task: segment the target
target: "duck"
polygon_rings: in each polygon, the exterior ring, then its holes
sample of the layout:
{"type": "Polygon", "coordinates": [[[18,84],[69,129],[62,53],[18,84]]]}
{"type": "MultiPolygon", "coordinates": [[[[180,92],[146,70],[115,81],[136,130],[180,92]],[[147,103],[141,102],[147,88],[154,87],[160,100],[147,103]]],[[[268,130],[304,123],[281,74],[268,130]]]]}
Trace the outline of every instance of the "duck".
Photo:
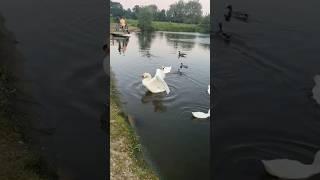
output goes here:
{"type": "MultiPolygon", "coordinates": [[[[162,69],[158,69],[157,68],[156,73],[153,78],[150,73],[143,73],[142,78],[143,78],[142,81],[143,86],[147,88],[150,92],[154,93],[158,93],[165,92],[168,94],[170,93],[170,90],[166,82],[164,81],[165,75],[168,71],[169,68],[166,68],[166,70],[162,69]]],[[[171,70],[171,67],[170,68],[171,70]]]]}
{"type": "MultiPolygon", "coordinates": [[[[208,113],[200,112],[192,112],[193,117],[200,119],[205,119],[209,117],[210,117],[210,110],[209,108],[208,113]]],[[[208,90],[207,91],[210,96],[210,83],[208,86],[208,90]]]]}
{"type": "Polygon", "coordinates": [[[188,54],[184,53],[180,52],[182,51],[178,51],[179,54],[177,55],[180,57],[184,57],[188,54]]]}
{"type": "Polygon", "coordinates": [[[243,21],[247,21],[249,16],[248,14],[243,12],[237,11],[233,11],[232,5],[228,5],[226,8],[229,10],[227,15],[225,15],[226,20],[229,21],[231,17],[233,17],[243,21]]]}
{"type": "Polygon", "coordinates": [[[262,162],[266,171],[271,175],[282,179],[297,179],[301,180],[302,179],[306,179],[310,177],[320,173],[320,149],[315,155],[315,156],[314,160],[312,164],[304,164],[296,160],[284,159],[266,160],[262,160],[262,162]]]}
{"type": "Polygon", "coordinates": [[[218,32],[217,32],[220,37],[227,42],[229,42],[231,39],[231,35],[228,34],[223,31],[222,26],[222,22],[219,22],[218,24],[218,28],[219,28],[218,32]]]}
{"type": "Polygon", "coordinates": [[[185,68],[186,68],[187,70],[188,66],[183,64],[182,62],[180,65],[180,69],[185,68]]]}

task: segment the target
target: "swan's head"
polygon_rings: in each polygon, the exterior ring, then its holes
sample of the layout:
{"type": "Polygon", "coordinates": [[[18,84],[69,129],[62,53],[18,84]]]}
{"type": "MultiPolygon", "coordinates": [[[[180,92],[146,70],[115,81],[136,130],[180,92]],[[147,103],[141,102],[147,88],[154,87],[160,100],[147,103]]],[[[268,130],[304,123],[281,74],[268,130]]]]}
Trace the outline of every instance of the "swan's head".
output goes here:
{"type": "Polygon", "coordinates": [[[142,78],[145,79],[151,79],[152,77],[150,73],[143,73],[142,78]]]}
{"type": "Polygon", "coordinates": [[[314,78],[314,80],[316,83],[316,84],[320,83],[320,75],[316,75],[314,78]]]}

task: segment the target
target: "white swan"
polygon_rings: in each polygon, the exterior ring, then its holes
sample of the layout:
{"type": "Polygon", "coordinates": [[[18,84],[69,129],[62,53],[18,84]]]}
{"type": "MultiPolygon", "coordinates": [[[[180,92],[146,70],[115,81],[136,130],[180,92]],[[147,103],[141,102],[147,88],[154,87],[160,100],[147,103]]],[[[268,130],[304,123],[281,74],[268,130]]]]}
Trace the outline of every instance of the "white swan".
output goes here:
{"type": "Polygon", "coordinates": [[[170,90],[167,84],[164,80],[165,76],[166,73],[170,72],[171,68],[172,67],[164,67],[161,69],[157,69],[156,72],[155,76],[153,77],[148,73],[144,73],[142,77],[143,77],[142,83],[150,92],[154,93],[158,93],[166,91],[167,94],[171,93],[170,92],[170,90]]]}
{"type": "Polygon", "coordinates": [[[192,112],[193,117],[201,119],[204,119],[210,117],[210,110],[209,108],[208,113],[200,112],[192,112]]]}
{"type": "Polygon", "coordinates": [[[270,174],[279,178],[286,179],[306,179],[316,174],[320,173],[320,151],[318,151],[315,156],[315,158],[312,164],[304,164],[298,161],[294,160],[285,159],[267,160],[262,160],[262,162],[264,166],[266,171],[270,174]]]}
{"type": "Polygon", "coordinates": [[[165,74],[170,72],[171,70],[171,66],[167,67],[162,66],[162,68],[161,68],[165,74]]]}
{"type": "Polygon", "coordinates": [[[314,78],[315,84],[314,88],[312,90],[313,94],[313,98],[315,99],[318,104],[320,104],[320,75],[316,75],[314,78]]]}
{"type": "MultiPolygon", "coordinates": [[[[210,117],[210,110],[209,108],[208,113],[198,112],[192,112],[193,117],[203,119],[210,117]]],[[[208,91],[207,89],[209,96],[210,94],[210,85],[208,85],[208,91]]]]}

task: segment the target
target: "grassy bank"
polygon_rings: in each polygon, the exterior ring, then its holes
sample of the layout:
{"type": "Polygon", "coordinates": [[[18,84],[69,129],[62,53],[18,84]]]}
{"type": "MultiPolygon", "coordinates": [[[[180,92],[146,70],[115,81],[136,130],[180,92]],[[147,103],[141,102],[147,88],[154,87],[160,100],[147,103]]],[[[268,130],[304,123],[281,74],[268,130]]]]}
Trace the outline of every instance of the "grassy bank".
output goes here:
{"type": "MultiPolygon", "coordinates": [[[[200,25],[194,24],[177,23],[169,22],[153,21],[152,24],[153,29],[156,31],[163,31],[182,32],[205,32],[205,31],[200,25]]],[[[138,30],[138,20],[131,19],[127,19],[129,30],[136,31],[138,30]]],[[[112,19],[111,27],[112,25],[111,29],[114,30],[115,23],[112,19]]]]}
{"type": "MultiPolygon", "coordinates": [[[[200,26],[196,24],[192,24],[178,23],[169,22],[153,21],[152,24],[153,29],[156,31],[165,31],[182,32],[202,32],[202,30],[200,26]]],[[[138,25],[138,20],[129,19],[128,21],[128,25],[130,26],[137,27],[138,25]]]]}
{"type": "Polygon", "coordinates": [[[113,180],[121,180],[125,179],[136,180],[154,180],[159,179],[156,175],[147,164],[143,157],[138,137],[130,125],[129,121],[130,119],[122,112],[118,94],[118,92],[115,86],[114,77],[112,77],[110,83],[110,134],[110,178],[113,180]]]}
{"type": "Polygon", "coordinates": [[[15,48],[15,41],[13,35],[6,30],[4,24],[4,20],[0,14],[0,153],[0,180],[33,180],[48,179],[49,176],[47,172],[46,165],[42,159],[31,149],[26,133],[27,121],[25,117],[21,115],[21,113],[17,107],[19,103],[18,98],[21,98],[18,94],[18,83],[14,75],[20,74],[16,64],[22,64],[17,58],[17,52],[15,48]]]}
{"type": "Polygon", "coordinates": [[[49,176],[46,174],[45,165],[44,161],[31,150],[27,140],[25,137],[23,128],[25,124],[18,116],[14,107],[15,103],[16,89],[13,84],[14,80],[10,75],[10,74],[4,67],[0,65],[0,153],[0,179],[5,180],[33,180],[48,179],[49,176]]]}

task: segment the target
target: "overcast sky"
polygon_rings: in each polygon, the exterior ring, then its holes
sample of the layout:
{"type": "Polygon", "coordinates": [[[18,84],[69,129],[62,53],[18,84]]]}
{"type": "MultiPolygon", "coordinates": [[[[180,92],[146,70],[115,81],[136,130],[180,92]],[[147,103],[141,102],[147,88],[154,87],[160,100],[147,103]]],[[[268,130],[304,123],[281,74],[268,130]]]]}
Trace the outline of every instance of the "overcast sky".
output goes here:
{"type": "MultiPolygon", "coordinates": [[[[171,3],[172,4],[178,1],[179,0],[111,0],[115,2],[120,2],[123,6],[125,9],[130,8],[132,9],[134,5],[148,5],[153,4],[157,5],[158,9],[166,9],[166,11],[169,7],[171,3]]],[[[210,13],[210,0],[199,0],[199,1],[201,4],[203,9],[202,9],[204,14],[206,14],[210,13]]],[[[184,2],[188,2],[190,0],[184,0],[184,2]]]]}

